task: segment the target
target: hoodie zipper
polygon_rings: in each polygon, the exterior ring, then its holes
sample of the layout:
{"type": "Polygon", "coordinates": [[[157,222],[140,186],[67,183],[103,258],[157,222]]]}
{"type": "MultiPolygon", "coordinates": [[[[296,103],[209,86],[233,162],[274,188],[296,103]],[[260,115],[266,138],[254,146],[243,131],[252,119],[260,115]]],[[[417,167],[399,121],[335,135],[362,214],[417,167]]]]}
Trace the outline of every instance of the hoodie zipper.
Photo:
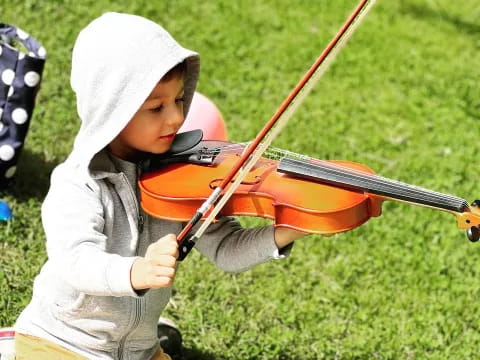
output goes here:
{"type": "Polygon", "coordinates": [[[133,307],[134,313],[134,318],[129,330],[127,334],[120,342],[118,350],[118,358],[119,360],[123,360],[124,358],[124,349],[126,341],[132,331],[137,328],[140,322],[142,311],[142,298],[134,298],[134,309],[133,307]]]}
{"type": "MultiPolygon", "coordinates": [[[[139,234],[143,233],[145,219],[143,215],[141,213],[139,205],[137,198],[138,192],[139,194],[138,188],[137,181],[135,181],[135,191],[132,190],[130,186],[128,186],[128,189],[130,193],[132,199],[135,206],[136,215],[137,219],[137,229],[139,234]]],[[[124,173],[122,173],[123,178],[126,184],[129,184],[128,179],[124,173]]],[[[138,177],[138,169],[137,171],[137,179],[138,177]]]]}
{"type": "Polygon", "coordinates": [[[137,165],[136,170],[135,191],[135,197],[134,197],[136,201],[138,214],[138,230],[140,235],[143,231],[144,227],[144,222],[145,220],[143,215],[140,209],[139,198],[140,200],[140,191],[138,183],[138,179],[139,179],[141,173],[140,166],[137,165]]]}
{"type": "MultiPolygon", "coordinates": [[[[142,311],[143,298],[133,298],[134,303],[133,310],[133,321],[127,333],[121,340],[119,344],[118,352],[118,356],[119,360],[124,360],[124,350],[125,344],[131,332],[137,328],[139,324],[141,319],[142,311]]],[[[141,213],[139,204],[137,199],[138,189],[137,181],[135,181],[135,192],[129,185],[128,187],[131,197],[135,205],[136,214],[137,218],[137,222],[138,236],[143,232],[144,226],[144,217],[141,213]]],[[[129,184],[126,174],[122,173],[126,184],[129,184]]],[[[138,177],[138,167],[137,169],[137,179],[138,177]]],[[[137,250],[138,248],[138,242],[137,244],[137,250]]]]}
{"type": "Polygon", "coordinates": [[[138,229],[140,235],[143,231],[144,227],[144,217],[139,211],[138,220],[138,229]]]}

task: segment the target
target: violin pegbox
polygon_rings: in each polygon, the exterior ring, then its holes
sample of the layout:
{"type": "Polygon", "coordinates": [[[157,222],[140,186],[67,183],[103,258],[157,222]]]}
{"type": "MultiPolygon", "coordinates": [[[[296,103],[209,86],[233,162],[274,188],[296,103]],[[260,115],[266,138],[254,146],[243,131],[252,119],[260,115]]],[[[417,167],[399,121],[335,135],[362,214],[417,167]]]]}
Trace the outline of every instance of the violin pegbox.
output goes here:
{"type": "MultiPolygon", "coordinates": [[[[479,223],[469,227],[466,231],[467,238],[472,242],[477,242],[480,238],[480,227],[479,223]]],[[[480,218],[480,200],[474,200],[471,205],[470,210],[480,218]]]]}

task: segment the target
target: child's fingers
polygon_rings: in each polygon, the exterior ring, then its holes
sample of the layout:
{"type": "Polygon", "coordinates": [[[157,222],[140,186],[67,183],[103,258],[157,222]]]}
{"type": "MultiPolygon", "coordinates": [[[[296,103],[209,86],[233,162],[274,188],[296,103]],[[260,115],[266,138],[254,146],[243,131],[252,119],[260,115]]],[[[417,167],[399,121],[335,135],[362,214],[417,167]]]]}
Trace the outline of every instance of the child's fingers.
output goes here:
{"type": "Polygon", "coordinates": [[[149,287],[153,288],[166,287],[172,285],[174,280],[175,274],[175,268],[166,266],[155,266],[151,271],[150,281],[150,285],[149,287]]]}
{"type": "Polygon", "coordinates": [[[150,249],[149,250],[149,255],[152,257],[156,258],[163,255],[166,255],[175,257],[178,251],[178,245],[174,244],[154,244],[154,246],[150,249]]]}
{"type": "Polygon", "coordinates": [[[149,287],[152,288],[159,288],[171,286],[173,283],[173,277],[159,276],[155,278],[154,278],[151,283],[149,287]]]}
{"type": "Polygon", "coordinates": [[[158,254],[155,256],[153,256],[148,259],[149,263],[153,266],[169,267],[173,268],[176,264],[176,258],[174,255],[162,254],[158,254]]]}
{"type": "Polygon", "coordinates": [[[147,255],[155,257],[159,255],[170,255],[176,257],[178,256],[178,244],[176,240],[176,236],[171,234],[160,239],[154,243],[150,245],[147,251],[147,255]]]}
{"type": "Polygon", "coordinates": [[[176,263],[176,259],[174,256],[166,255],[160,255],[156,258],[139,258],[134,261],[131,272],[131,278],[130,280],[133,288],[137,290],[149,288],[155,288],[168,287],[173,283],[176,272],[175,267],[176,263]]]}
{"type": "Polygon", "coordinates": [[[171,267],[161,266],[156,266],[153,272],[153,275],[156,277],[168,277],[173,279],[176,273],[175,268],[171,267]]]}
{"type": "Polygon", "coordinates": [[[156,241],[156,243],[169,243],[173,242],[177,243],[177,240],[176,235],[172,234],[168,234],[164,236],[163,237],[156,241]]]}

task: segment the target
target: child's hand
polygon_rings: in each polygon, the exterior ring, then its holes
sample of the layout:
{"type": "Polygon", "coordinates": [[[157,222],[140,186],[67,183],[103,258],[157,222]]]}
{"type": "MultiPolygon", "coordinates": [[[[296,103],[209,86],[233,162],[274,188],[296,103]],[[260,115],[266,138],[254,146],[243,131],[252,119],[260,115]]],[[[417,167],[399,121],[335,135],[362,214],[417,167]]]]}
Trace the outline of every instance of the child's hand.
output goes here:
{"type": "Polygon", "coordinates": [[[275,228],[275,242],[278,248],[280,249],[288,245],[297,239],[306,235],[306,233],[305,233],[291,229],[278,227],[279,228],[275,228]]]}
{"type": "Polygon", "coordinates": [[[148,247],[146,252],[145,257],[135,260],[132,266],[130,275],[132,287],[136,290],[151,288],[169,287],[174,281],[176,260],[178,257],[178,244],[175,235],[170,234],[163,237],[148,247]]]}

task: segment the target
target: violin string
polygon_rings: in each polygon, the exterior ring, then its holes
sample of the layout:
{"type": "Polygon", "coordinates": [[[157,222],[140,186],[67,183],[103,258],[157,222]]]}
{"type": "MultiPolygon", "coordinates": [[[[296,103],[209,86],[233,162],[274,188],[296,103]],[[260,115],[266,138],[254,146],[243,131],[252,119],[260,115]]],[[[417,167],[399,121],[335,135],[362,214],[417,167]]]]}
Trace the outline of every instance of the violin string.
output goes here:
{"type": "MultiPolygon", "coordinates": [[[[285,157],[294,158],[304,160],[309,160],[332,169],[337,169],[348,174],[352,174],[362,176],[366,176],[370,179],[374,178],[381,181],[386,184],[398,185],[402,188],[406,187],[410,190],[419,190],[423,192],[427,192],[431,195],[438,195],[442,198],[449,195],[439,193],[393,180],[384,178],[378,175],[368,173],[330,162],[309,157],[305,155],[281,149],[270,147],[264,154],[265,157],[274,160],[280,160],[285,157]]],[[[221,153],[233,153],[237,151],[247,144],[235,144],[222,147],[221,153]]]]}
{"type": "MultiPolygon", "coordinates": [[[[424,195],[434,199],[446,201],[450,200],[456,202],[465,200],[460,198],[427,189],[417,186],[386,178],[375,174],[371,174],[363,171],[332,162],[309,157],[309,156],[277,148],[269,147],[263,155],[267,158],[273,160],[280,160],[286,157],[313,162],[318,165],[323,166],[333,170],[338,170],[347,175],[356,175],[367,181],[369,183],[374,183],[378,186],[384,185],[389,186],[394,190],[401,191],[417,196],[421,199],[424,195]]],[[[238,144],[232,144],[220,147],[210,151],[213,153],[220,151],[227,154],[235,153],[249,145],[246,143],[240,143],[238,144]]]]}
{"type": "Polygon", "coordinates": [[[321,161],[318,165],[328,171],[329,170],[333,171],[337,170],[344,174],[354,176],[358,176],[360,180],[364,180],[368,183],[374,183],[378,185],[389,185],[396,189],[402,190],[406,190],[420,195],[425,194],[438,197],[439,199],[443,199],[447,198],[453,200],[457,200],[458,198],[453,196],[437,192],[416,186],[408,184],[394,180],[388,179],[381,176],[375,174],[371,174],[349,168],[341,165],[329,163],[325,161],[321,161]]]}
{"type": "Polygon", "coordinates": [[[343,176],[355,182],[354,185],[361,186],[365,188],[374,185],[378,191],[379,190],[389,193],[393,191],[405,196],[409,195],[414,196],[420,200],[427,201],[435,201],[439,203],[444,202],[459,204],[463,207],[468,207],[468,203],[463,199],[450,195],[437,192],[416,186],[385,178],[377,175],[356,171],[350,171],[350,168],[329,163],[326,165],[309,164],[297,164],[299,169],[310,169],[315,166],[319,169],[329,172],[334,176],[343,176]]]}
{"type": "MultiPolygon", "coordinates": [[[[307,158],[307,159],[316,164],[332,169],[336,169],[342,172],[359,176],[370,182],[377,180],[377,184],[381,185],[385,184],[386,185],[391,186],[398,190],[404,190],[415,193],[418,195],[428,194],[428,196],[433,197],[440,199],[449,199],[456,202],[459,198],[448,194],[445,194],[427,189],[417,186],[386,178],[379,175],[375,174],[368,173],[364,171],[356,169],[332,162],[313,158],[307,158]]],[[[296,154],[296,158],[300,159],[305,156],[300,154],[296,154]]],[[[281,149],[279,153],[282,153],[281,149]]]]}
{"type": "MultiPolygon", "coordinates": [[[[437,195],[443,198],[448,197],[452,199],[458,199],[458,198],[450,195],[437,192],[394,180],[385,178],[379,175],[369,173],[329,161],[321,160],[290,151],[271,147],[266,152],[264,155],[268,158],[274,160],[280,160],[285,157],[312,161],[316,164],[322,165],[333,169],[337,169],[344,172],[361,176],[365,176],[369,179],[377,179],[387,184],[396,185],[407,188],[411,190],[419,190],[423,192],[427,192],[431,195],[437,195]]],[[[243,146],[243,144],[234,144],[236,145],[226,146],[226,153],[232,153],[243,146]]]]}
{"type": "MultiPolygon", "coordinates": [[[[306,155],[301,154],[286,150],[272,147],[269,147],[262,156],[271,160],[280,160],[285,157],[295,158],[297,159],[308,160],[313,159],[306,155]]],[[[211,149],[205,150],[204,149],[204,153],[208,155],[214,155],[219,152],[223,154],[235,154],[241,151],[248,146],[249,142],[243,143],[228,145],[211,149]]]]}
{"type": "Polygon", "coordinates": [[[332,181],[335,183],[342,183],[345,185],[351,185],[360,187],[365,191],[374,193],[378,192],[379,195],[386,195],[391,198],[399,198],[404,200],[407,198],[412,202],[418,202],[435,206],[441,208],[447,208],[459,212],[463,211],[464,207],[469,207],[465,200],[459,198],[453,199],[443,196],[438,196],[424,193],[418,189],[413,190],[409,189],[401,188],[397,186],[387,186],[383,183],[379,184],[368,179],[368,181],[356,178],[342,172],[339,176],[335,171],[326,173],[322,172],[323,169],[313,168],[313,170],[311,165],[307,170],[302,170],[301,165],[293,164],[289,161],[288,166],[285,163],[285,169],[290,172],[314,177],[316,176],[326,181],[332,181]],[[316,171],[320,171],[320,173],[315,174],[316,171]]]}
{"type": "MultiPolygon", "coordinates": [[[[373,182],[379,181],[379,184],[389,186],[397,190],[403,190],[420,196],[424,195],[428,196],[433,197],[440,200],[445,200],[458,201],[460,198],[451,195],[438,192],[421,187],[390,179],[374,174],[363,173],[359,171],[353,173],[358,175],[363,176],[366,181],[373,182]]],[[[344,171],[346,167],[334,166],[332,167],[344,171]]],[[[327,166],[331,166],[328,163],[327,166]]]]}

